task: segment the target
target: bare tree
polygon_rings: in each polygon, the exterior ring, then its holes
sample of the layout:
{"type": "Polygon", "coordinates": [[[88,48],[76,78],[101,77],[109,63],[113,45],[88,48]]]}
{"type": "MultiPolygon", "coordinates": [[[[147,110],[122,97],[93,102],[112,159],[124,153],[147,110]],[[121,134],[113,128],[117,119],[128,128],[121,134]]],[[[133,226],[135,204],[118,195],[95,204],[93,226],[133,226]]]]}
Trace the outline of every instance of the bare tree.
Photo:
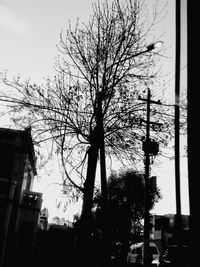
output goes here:
{"type": "MultiPolygon", "coordinates": [[[[57,71],[54,78],[47,78],[42,85],[31,84],[30,80],[24,82],[18,77],[10,82],[5,75],[1,78],[8,87],[5,94],[1,94],[1,101],[7,102],[8,106],[13,113],[13,121],[19,125],[31,126],[34,140],[36,144],[50,140],[56,145],[56,152],[60,154],[65,174],[64,186],[71,186],[83,194],[83,202],[82,217],[89,219],[92,207],[96,170],[99,154],[101,133],[103,134],[106,156],[114,157],[125,165],[130,164],[136,167],[138,160],[143,160],[141,149],[141,141],[145,134],[145,130],[140,120],[144,118],[145,104],[138,100],[138,96],[143,94],[145,88],[153,84],[156,79],[156,75],[159,70],[156,64],[160,57],[161,50],[152,50],[153,45],[147,46],[150,39],[151,29],[162,16],[155,8],[152,22],[150,24],[145,13],[145,7],[142,1],[126,1],[113,0],[112,2],[105,0],[102,4],[98,2],[93,4],[93,13],[88,23],[80,26],[78,20],[74,27],[69,23],[66,31],[61,32],[59,49],[60,53],[55,65],[57,71]]],[[[163,113],[164,106],[160,106],[160,110],[154,114],[154,118],[159,120],[163,125],[170,126],[172,122],[170,116],[163,113]]],[[[157,142],[162,142],[172,133],[165,126],[164,132],[159,129],[155,129],[157,142]]]]}

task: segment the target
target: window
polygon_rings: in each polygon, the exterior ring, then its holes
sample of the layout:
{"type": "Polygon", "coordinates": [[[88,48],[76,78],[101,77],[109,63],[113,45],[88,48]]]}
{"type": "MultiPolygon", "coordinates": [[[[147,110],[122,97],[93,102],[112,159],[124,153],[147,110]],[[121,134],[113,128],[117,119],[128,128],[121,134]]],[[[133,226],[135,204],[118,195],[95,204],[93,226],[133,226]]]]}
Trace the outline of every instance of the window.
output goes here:
{"type": "Polygon", "coordinates": [[[1,151],[0,158],[0,177],[3,178],[10,179],[11,177],[13,165],[13,157],[8,155],[7,155],[1,151]]]}

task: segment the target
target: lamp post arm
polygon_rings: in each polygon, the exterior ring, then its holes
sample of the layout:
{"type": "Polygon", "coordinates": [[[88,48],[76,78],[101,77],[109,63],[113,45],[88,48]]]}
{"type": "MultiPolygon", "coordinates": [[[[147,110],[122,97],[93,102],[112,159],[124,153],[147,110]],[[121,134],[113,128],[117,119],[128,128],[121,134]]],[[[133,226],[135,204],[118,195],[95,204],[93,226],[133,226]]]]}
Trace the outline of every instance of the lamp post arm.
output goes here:
{"type": "Polygon", "coordinates": [[[108,70],[112,67],[118,64],[120,64],[126,61],[138,56],[143,54],[147,52],[149,52],[153,49],[148,50],[150,49],[145,49],[147,50],[142,51],[130,56],[116,62],[110,65],[107,69],[108,70]]]}

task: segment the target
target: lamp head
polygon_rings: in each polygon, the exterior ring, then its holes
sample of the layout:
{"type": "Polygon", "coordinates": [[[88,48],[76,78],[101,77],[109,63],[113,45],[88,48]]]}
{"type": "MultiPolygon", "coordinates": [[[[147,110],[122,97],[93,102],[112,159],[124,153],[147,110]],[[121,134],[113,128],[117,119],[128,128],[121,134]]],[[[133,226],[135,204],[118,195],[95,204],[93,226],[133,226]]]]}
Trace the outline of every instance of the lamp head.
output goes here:
{"type": "Polygon", "coordinates": [[[148,52],[149,51],[150,51],[156,48],[158,48],[162,46],[163,42],[162,41],[158,41],[156,42],[151,44],[146,47],[148,52]]]}

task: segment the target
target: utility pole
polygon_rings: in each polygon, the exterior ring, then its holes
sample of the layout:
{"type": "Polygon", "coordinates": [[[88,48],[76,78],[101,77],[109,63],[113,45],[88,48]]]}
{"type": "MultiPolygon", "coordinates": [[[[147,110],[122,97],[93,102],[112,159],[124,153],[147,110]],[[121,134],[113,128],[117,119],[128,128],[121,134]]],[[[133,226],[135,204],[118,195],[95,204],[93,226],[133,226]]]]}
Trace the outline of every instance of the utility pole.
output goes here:
{"type": "Polygon", "coordinates": [[[145,211],[144,218],[144,265],[145,267],[150,266],[149,259],[149,241],[150,219],[149,210],[150,206],[149,195],[149,191],[150,185],[149,187],[150,166],[150,155],[157,155],[159,148],[158,143],[150,139],[150,124],[156,124],[159,126],[163,125],[161,123],[151,122],[150,119],[150,104],[162,104],[160,103],[162,102],[158,101],[151,100],[151,95],[150,90],[148,87],[147,99],[142,99],[144,98],[139,97],[139,99],[147,102],[147,115],[146,120],[147,121],[143,120],[146,124],[146,138],[144,142],[143,143],[143,150],[145,154],[145,182],[144,203],[144,207],[145,211]]]}
{"type": "Polygon", "coordinates": [[[180,245],[180,233],[182,225],[181,224],[181,206],[180,185],[180,122],[179,124],[180,116],[180,19],[181,21],[180,14],[180,0],[176,0],[176,48],[175,69],[175,172],[176,194],[176,232],[178,245],[180,245]]]}
{"type": "Polygon", "coordinates": [[[181,2],[180,0],[176,0],[176,41],[175,62],[175,178],[176,200],[176,216],[175,225],[176,241],[178,248],[178,264],[182,265],[181,264],[181,260],[182,256],[181,257],[182,236],[181,238],[182,232],[182,228],[181,207],[181,202],[180,181],[180,65],[181,43],[181,2]]]}
{"type": "Polygon", "coordinates": [[[199,133],[196,129],[196,120],[194,120],[194,116],[199,113],[199,104],[198,106],[199,98],[199,94],[198,90],[194,90],[196,83],[197,85],[198,77],[194,70],[194,67],[192,72],[192,66],[195,66],[195,61],[197,61],[196,54],[197,49],[192,49],[192,44],[194,44],[195,35],[192,30],[196,24],[194,23],[198,18],[193,14],[197,9],[197,5],[192,4],[191,1],[187,0],[187,60],[188,64],[187,77],[187,126],[188,124],[187,131],[188,153],[188,171],[189,199],[190,217],[189,221],[190,237],[189,244],[191,249],[192,267],[199,259],[198,253],[196,253],[196,241],[195,243],[197,233],[199,233],[198,219],[198,210],[196,207],[196,203],[198,203],[199,199],[197,192],[199,192],[198,179],[193,179],[199,171],[199,161],[197,156],[196,158],[196,142],[199,138],[199,133]]]}

